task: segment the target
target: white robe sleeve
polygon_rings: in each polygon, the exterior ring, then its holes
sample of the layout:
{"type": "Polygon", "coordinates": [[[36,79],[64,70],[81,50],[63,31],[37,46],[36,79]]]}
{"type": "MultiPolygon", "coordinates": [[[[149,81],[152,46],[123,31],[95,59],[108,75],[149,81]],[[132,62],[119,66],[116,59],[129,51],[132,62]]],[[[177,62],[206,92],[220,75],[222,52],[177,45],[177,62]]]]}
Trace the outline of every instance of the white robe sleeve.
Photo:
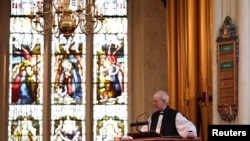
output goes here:
{"type": "Polygon", "coordinates": [[[187,137],[188,133],[188,132],[192,131],[195,137],[196,135],[197,137],[197,131],[195,125],[189,120],[180,113],[177,113],[176,118],[176,127],[178,132],[181,137],[187,137]]]}

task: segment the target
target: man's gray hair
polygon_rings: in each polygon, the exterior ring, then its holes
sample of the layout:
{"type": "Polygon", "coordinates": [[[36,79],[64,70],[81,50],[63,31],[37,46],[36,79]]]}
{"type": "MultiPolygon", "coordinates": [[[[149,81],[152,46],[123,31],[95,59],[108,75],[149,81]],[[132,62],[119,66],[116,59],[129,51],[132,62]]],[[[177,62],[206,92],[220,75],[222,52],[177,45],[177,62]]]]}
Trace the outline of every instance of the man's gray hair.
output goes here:
{"type": "Polygon", "coordinates": [[[159,97],[159,98],[164,101],[168,104],[169,102],[169,95],[167,94],[168,93],[162,90],[160,90],[155,93],[160,96],[159,97]]]}

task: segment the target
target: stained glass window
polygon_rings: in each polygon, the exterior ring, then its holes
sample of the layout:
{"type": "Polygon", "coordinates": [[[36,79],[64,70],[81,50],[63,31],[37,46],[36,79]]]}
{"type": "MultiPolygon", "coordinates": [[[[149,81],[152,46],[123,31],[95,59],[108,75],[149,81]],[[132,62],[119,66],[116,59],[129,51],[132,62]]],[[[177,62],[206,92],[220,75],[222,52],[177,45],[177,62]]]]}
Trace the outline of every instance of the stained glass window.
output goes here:
{"type": "Polygon", "coordinates": [[[9,50],[9,69],[10,73],[9,78],[9,117],[9,127],[8,125],[9,133],[9,140],[15,140],[13,141],[24,140],[42,140],[42,131],[43,127],[42,122],[42,118],[43,91],[43,66],[44,40],[43,36],[38,34],[33,31],[29,25],[29,20],[28,15],[30,11],[30,6],[39,6],[38,4],[30,0],[12,0],[11,3],[10,31],[9,50]]]}
{"type": "Polygon", "coordinates": [[[62,36],[58,39],[53,36],[52,45],[52,71],[53,71],[51,79],[52,85],[51,105],[52,109],[51,122],[52,129],[51,138],[52,140],[69,139],[73,139],[84,140],[85,132],[84,133],[85,125],[85,95],[86,93],[85,88],[86,62],[85,58],[86,54],[86,44],[85,40],[86,36],[83,34],[76,34],[74,37],[67,40],[62,36]]]}
{"type": "MultiPolygon", "coordinates": [[[[43,133],[46,129],[43,129],[44,124],[49,124],[50,130],[50,139],[54,141],[65,140],[69,140],[86,141],[86,131],[89,127],[85,125],[87,115],[93,117],[93,125],[90,125],[93,130],[93,140],[98,141],[113,141],[114,137],[124,135],[127,131],[127,78],[128,70],[127,61],[128,57],[127,44],[127,0],[95,0],[95,7],[99,9],[103,14],[105,18],[102,30],[98,33],[93,35],[92,41],[87,40],[85,35],[77,28],[73,38],[66,40],[63,36],[55,37],[52,33],[51,40],[44,38],[44,35],[39,34],[31,28],[30,23],[29,15],[31,11],[43,7],[43,0],[12,0],[11,4],[9,50],[9,99],[8,136],[9,140],[18,141],[24,141],[35,140],[40,141],[44,140],[43,133]],[[45,122],[44,117],[45,111],[51,113],[49,122],[45,122]],[[89,62],[86,61],[87,52],[92,53],[93,61],[89,62]],[[49,45],[50,51],[46,51],[49,55],[45,55],[44,51],[46,47],[44,44],[49,45]],[[92,75],[93,81],[85,81],[88,75],[92,75]],[[87,86],[91,87],[93,93],[86,93],[87,86]],[[50,83],[48,88],[44,86],[45,78],[50,83]],[[87,108],[93,109],[90,114],[85,112],[87,108]],[[86,106],[86,102],[90,102],[93,107],[86,106]],[[44,68],[49,69],[48,73],[44,73],[44,68]],[[44,63],[45,60],[50,60],[50,63],[44,63]],[[90,74],[85,70],[93,70],[90,74]],[[44,100],[50,104],[45,106],[44,100]],[[92,46],[87,42],[93,42],[92,46]],[[87,66],[93,66],[93,68],[87,68],[87,66]],[[90,95],[91,99],[86,95],[90,95]]],[[[71,0],[71,8],[75,10],[77,0],[71,0]]]]}
{"type": "Polygon", "coordinates": [[[104,2],[100,0],[96,0],[96,4],[100,5],[103,9],[103,13],[107,16],[104,22],[105,24],[101,32],[94,35],[94,41],[93,62],[94,66],[93,89],[94,94],[93,97],[94,131],[94,139],[97,141],[113,141],[116,136],[119,137],[123,136],[127,131],[127,67],[127,26],[127,20],[126,13],[127,15],[126,0],[108,0],[104,2]]]}

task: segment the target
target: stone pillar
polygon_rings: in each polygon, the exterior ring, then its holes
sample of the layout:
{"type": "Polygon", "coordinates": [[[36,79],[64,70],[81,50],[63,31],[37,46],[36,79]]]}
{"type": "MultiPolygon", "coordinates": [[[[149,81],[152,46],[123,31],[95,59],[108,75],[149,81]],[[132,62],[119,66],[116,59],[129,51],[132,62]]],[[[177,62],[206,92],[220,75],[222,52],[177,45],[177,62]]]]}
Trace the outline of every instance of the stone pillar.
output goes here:
{"type": "Polygon", "coordinates": [[[212,109],[213,114],[212,115],[212,123],[215,124],[220,124],[220,121],[221,119],[218,111],[217,110],[218,100],[217,95],[218,97],[217,77],[217,58],[216,43],[216,39],[218,35],[219,29],[220,28],[222,23],[224,19],[222,14],[218,14],[218,13],[222,13],[222,8],[221,10],[222,4],[221,0],[213,0],[213,43],[212,60],[213,68],[212,66],[213,74],[213,87],[212,93],[213,93],[212,109]]]}
{"type": "Polygon", "coordinates": [[[249,124],[250,122],[250,110],[249,106],[250,94],[250,47],[250,39],[249,41],[250,33],[250,25],[249,27],[250,22],[250,18],[249,14],[245,14],[250,12],[250,1],[248,0],[241,0],[239,1],[238,2],[238,23],[237,28],[238,26],[239,40],[239,69],[238,76],[239,74],[238,80],[239,78],[238,85],[238,96],[239,94],[238,100],[238,104],[239,108],[237,118],[237,124],[249,124]]]}

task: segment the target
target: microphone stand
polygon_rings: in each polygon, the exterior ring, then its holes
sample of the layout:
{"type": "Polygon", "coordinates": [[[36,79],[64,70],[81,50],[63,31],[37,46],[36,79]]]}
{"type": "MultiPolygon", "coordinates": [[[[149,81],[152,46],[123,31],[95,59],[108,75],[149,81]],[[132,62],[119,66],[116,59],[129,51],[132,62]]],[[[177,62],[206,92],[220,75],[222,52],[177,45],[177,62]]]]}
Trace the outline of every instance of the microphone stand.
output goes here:
{"type": "Polygon", "coordinates": [[[139,129],[139,126],[144,125],[148,125],[149,124],[148,121],[139,122],[138,119],[142,116],[146,114],[146,112],[143,113],[137,116],[136,121],[135,123],[131,123],[130,126],[133,127],[131,126],[136,126],[136,131],[141,132],[139,129]]]}

